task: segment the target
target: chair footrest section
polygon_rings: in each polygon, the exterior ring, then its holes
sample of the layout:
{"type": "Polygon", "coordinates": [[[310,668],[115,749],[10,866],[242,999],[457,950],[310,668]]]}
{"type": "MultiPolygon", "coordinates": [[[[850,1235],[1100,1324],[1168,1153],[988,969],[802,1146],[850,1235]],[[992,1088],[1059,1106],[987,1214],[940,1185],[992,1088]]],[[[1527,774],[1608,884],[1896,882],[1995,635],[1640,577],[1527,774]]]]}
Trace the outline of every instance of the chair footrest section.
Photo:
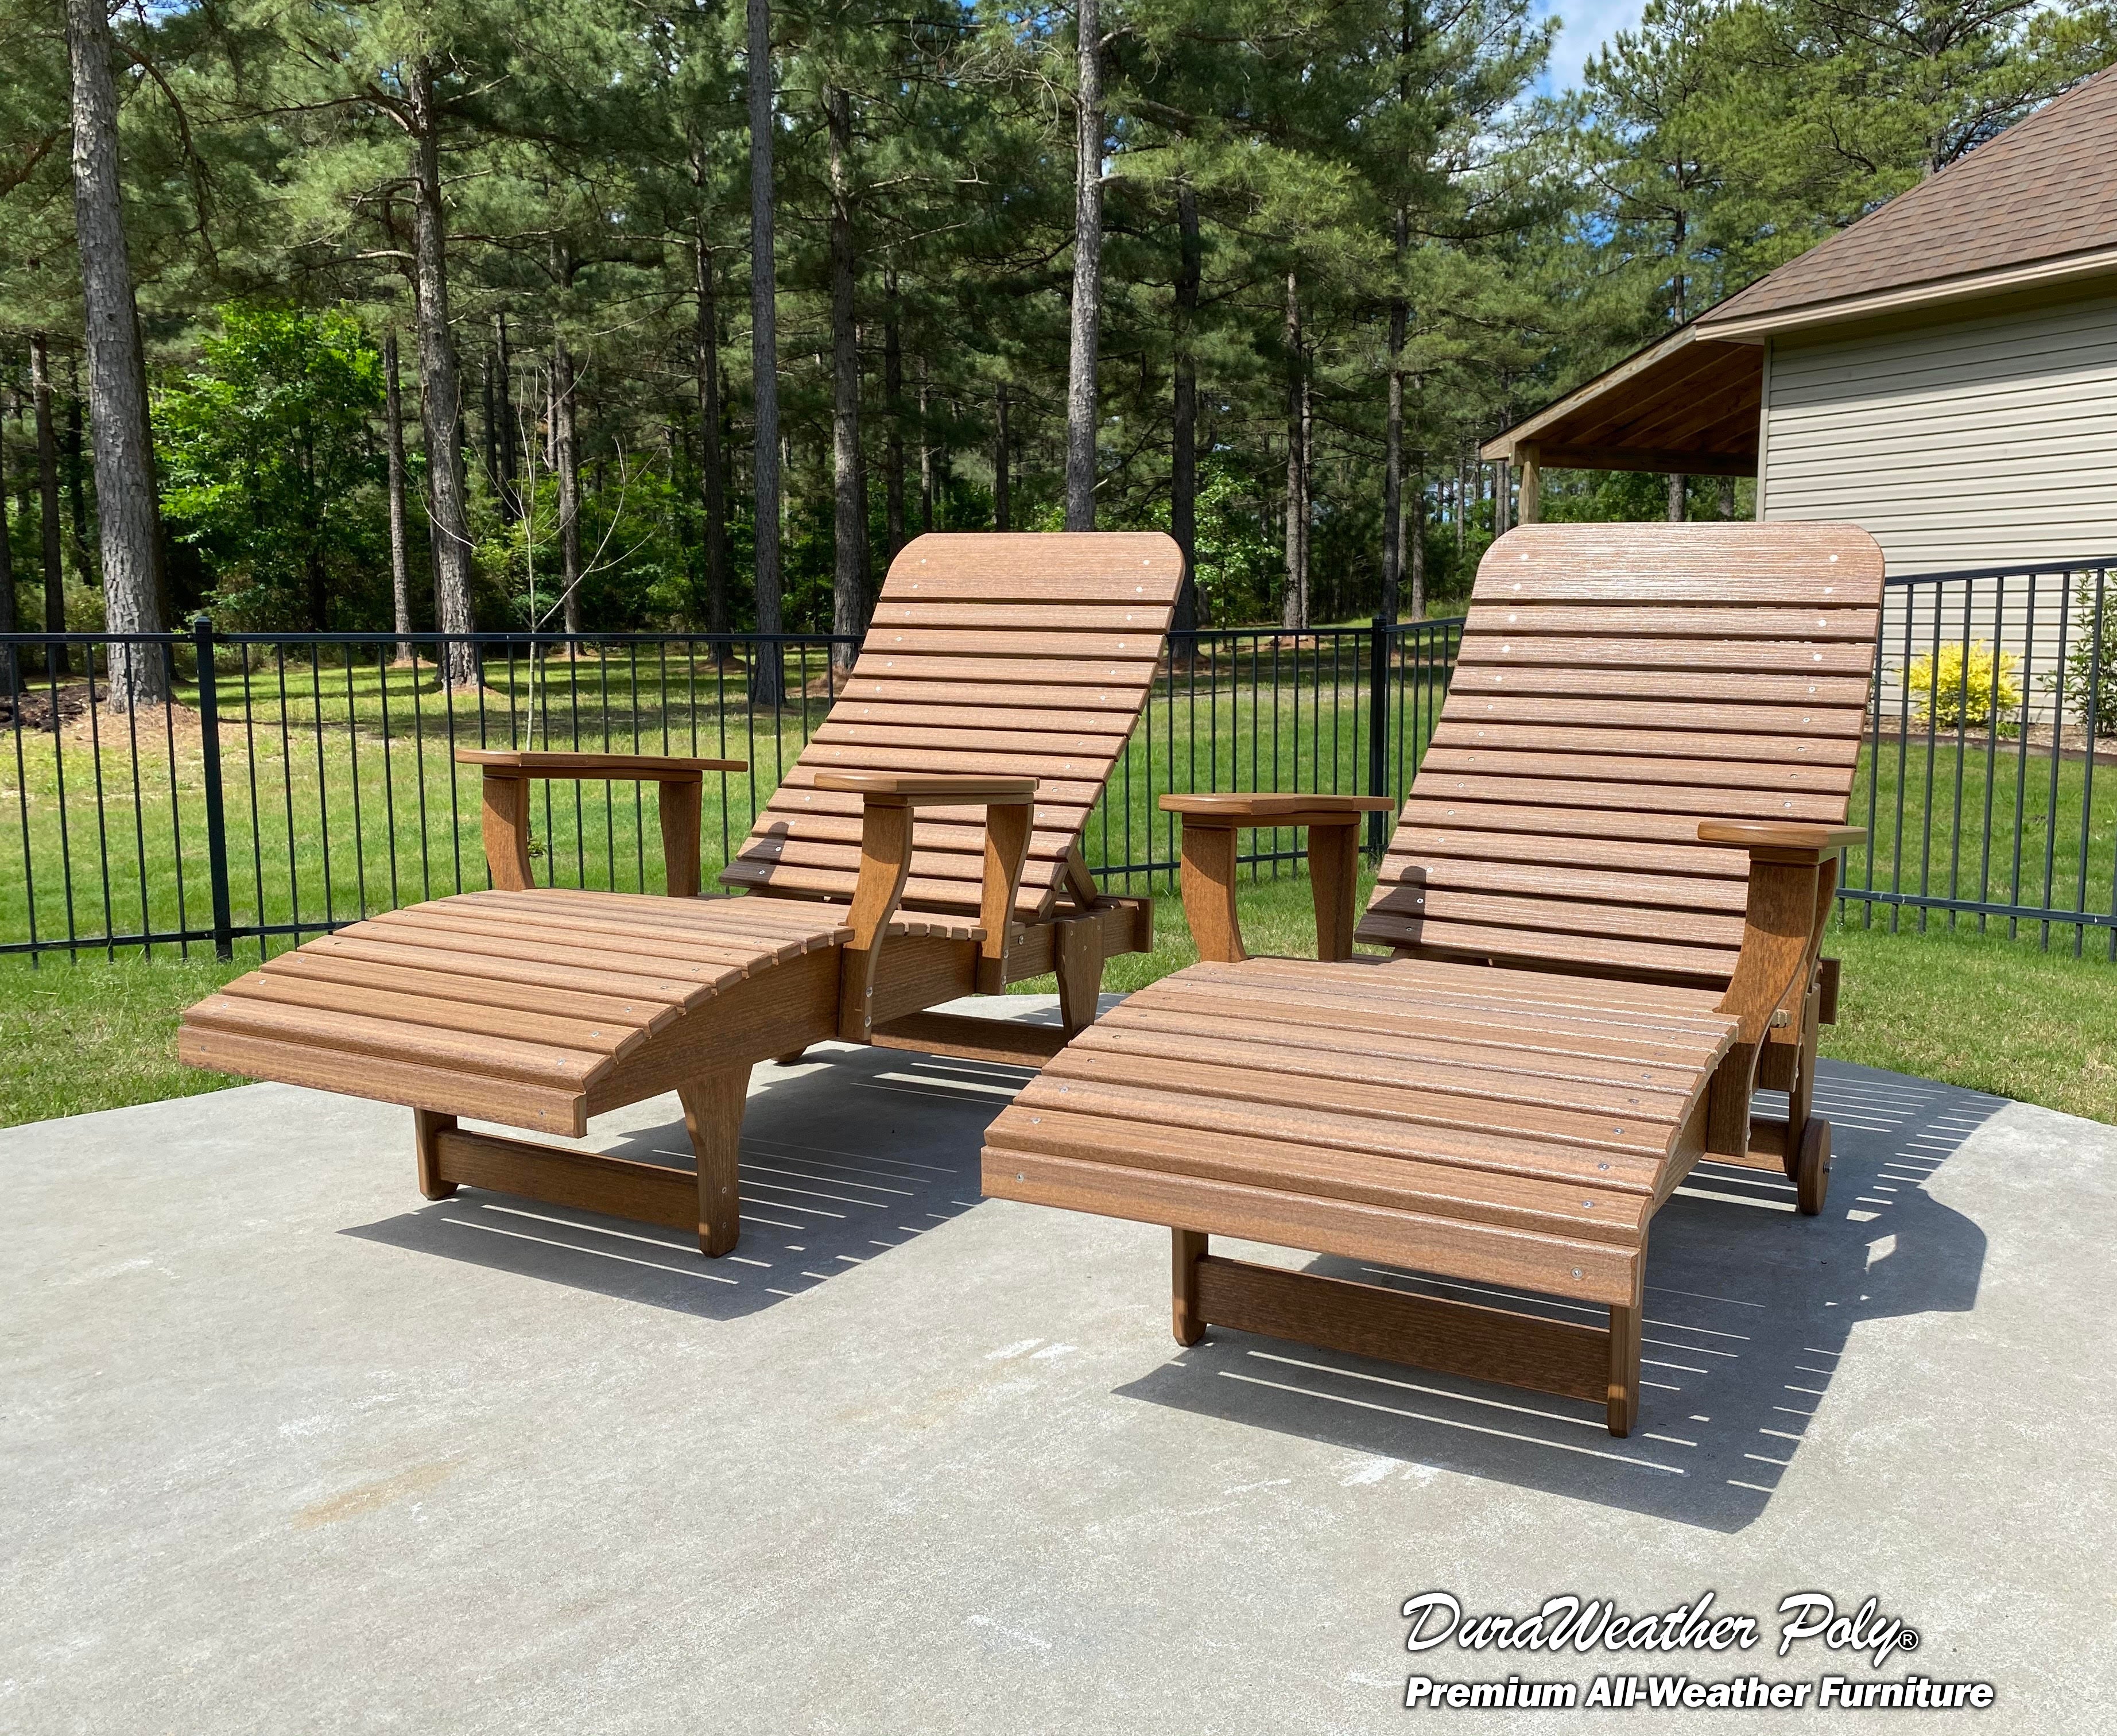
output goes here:
{"type": "Polygon", "coordinates": [[[955,1058],[1040,1068],[1065,1046],[1069,1034],[1062,1028],[969,1015],[927,1012],[906,1015],[873,1028],[869,1041],[875,1047],[923,1052],[955,1058]]]}
{"type": "Polygon", "coordinates": [[[435,1133],[432,1142],[436,1180],[445,1191],[467,1185],[532,1198],[552,1204],[643,1221],[685,1231],[697,1231],[701,1219],[696,1174],[604,1155],[449,1128],[435,1133]]]}
{"type": "Polygon", "coordinates": [[[1373,1286],[1208,1255],[1197,1260],[1193,1273],[1200,1322],[1224,1327],[1598,1403],[1610,1398],[1612,1334],[1606,1330],[1481,1305],[1413,1295],[1373,1286]]]}

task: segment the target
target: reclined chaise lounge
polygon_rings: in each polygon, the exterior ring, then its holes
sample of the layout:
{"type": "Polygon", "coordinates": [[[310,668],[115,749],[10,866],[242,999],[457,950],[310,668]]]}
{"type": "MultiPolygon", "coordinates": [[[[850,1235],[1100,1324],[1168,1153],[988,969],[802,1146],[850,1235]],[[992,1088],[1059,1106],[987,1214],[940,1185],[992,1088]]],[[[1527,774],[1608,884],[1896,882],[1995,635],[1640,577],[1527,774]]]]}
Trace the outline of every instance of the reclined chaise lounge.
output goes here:
{"type": "Polygon", "coordinates": [[[1496,542],[1480,566],[1451,687],[1363,920],[1353,926],[1359,797],[1230,795],[1165,797],[1183,818],[1183,897],[1204,961],[1134,995],[1056,1055],[989,1130],[982,1169],[987,1194],[1166,1225],[1174,1230],[1174,1332],[1188,1346],[1211,1323],[1603,1403],[1612,1433],[1626,1434],[1638,1414],[1643,1273],[1649,1220],[1700,1159],[1785,1171],[1801,1213],[1822,1209],[1830,1129],[1812,1110],[1818,1025],[1835,1018],[1836,967],[1819,956],[1842,850],[1864,834],[1846,825],[1879,627],[1884,561],[1871,538],[1847,525],[1526,526],[1496,542]],[[1234,835],[1246,826],[1309,826],[1320,959],[1247,958],[1235,917],[1234,835]],[[1214,1234],[1417,1271],[1452,1295],[1417,1294],[1215,1256],[1214,1234]],[[1607,1330],[1490,1303],[1494,1286],[1607,1307],[1607,1330]],[[1752,1113],[1756,1087],[1787,1092],[1784,1118],[1752,1113]],[[1354,958],[1354,939],[1389,949],[1354,958]]]}
{"type": "Polygon", "coordinates": [[[1151,905],[1098,894],[1079,838],[1149,693],[1182,574],[1177,546],[1160,534],[956,535],[920,537],[893,561],[860,656],[833,707],[719,879],[746,895],[698,897],[702,777],[740,762],[560,752],[463,753],[485,769],[485,839],[493,888],[371,917],[279,956],[186,1012],[179,1055],[198,1066],[405,1104],[413,1108],[418,1186],[431,1199],[471,1184],[688,1230],[715,1256],[736,1245],[738,1136],[750,1067],[828,1038],[1036,1065],[1093,1019],[1105,956],[1151,948],[1151,905]],[[534,887],[531,876],[529,790],[539,778],[638,778],[658,783],[668,897],[534,887]],[[698,1157],[698,1174],[461,1129],[465,1117],[579,1137],[592,1115],[674,1089],[698,1157]],[[937,1004],[1056,971],[1063,1029],[933,1013],[937,1004]]]}

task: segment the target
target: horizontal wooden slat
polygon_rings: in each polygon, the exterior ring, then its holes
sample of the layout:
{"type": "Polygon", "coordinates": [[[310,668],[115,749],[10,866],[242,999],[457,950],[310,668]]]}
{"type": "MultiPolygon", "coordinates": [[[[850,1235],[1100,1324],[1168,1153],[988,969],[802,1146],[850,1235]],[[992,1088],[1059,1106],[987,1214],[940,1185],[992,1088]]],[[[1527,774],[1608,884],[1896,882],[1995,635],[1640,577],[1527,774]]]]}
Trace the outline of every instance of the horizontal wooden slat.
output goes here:
{"type": "Polygon", "coordinates": [[[578,1090],[498,1078],[487,1073],[433,1066],[321,1046],[309,1041],[250,1035],[185,1023],[178,1032],[178,1054],[183,1064],[371,1100],[421,1106],[445,1105],[449,1112],[509,1124],[577,1136],[585,1130],[584,1097],[578,1090]]]}
{"type": "Polygon", "coordinates": [[[985,1194],[1332,1254],[1449,1276],[1566,1292],[1589,1300],[1622,1303],[1633,1296],[1638,1254],[1626,1246],[1545,1235],[1262,1187],[1255,1188],[1101,1162],[1053,1157],[1015,1147],[1013,1129],[1028,1113],[1018,1105],[1003,1112],[988,1133],[981,1176],[985,1194]]]}
{"type": "Polygon", "coordinates": [[[1688,1092],[1701,1062],[1698,1055],[1626,1041],[1603,1031],[1563,1032],[1540,1025],[1530,1030],[1496,1015],[1488,1024],[1446,1013],[1378,1014],[1361,1009],[1288,1007],[1266,995],[1246,1001],[1225,995],[1204,998],[1194,1005],[1163,998],[1145,1006],[1127,1003],[1097,1023],[1097,1031],[1168,1032],[1218,1041],[1236,1019],[1246,1039],[1331,1055],[1354,1049],[1369,1059],[1384,1058],[1412,1066],[1433,1065],[1464,1073],[1517,1073],[1527,1070],[1546,1080],[1576,1080],[1595,1087],[1630,1091],[1688,1092]]]}
{"type": "Polygon", "coordinates": [[[1117,681],[1086,686],[1041,685],[1023,680],[954,679],[923,665],[897,671],[854,671],[840,686],[841,701],[962,708],[989,708],[1058,715],[1067,718],[1066,727],[1085,728],[1085,718],[1094,713],[1118,713],[1128,732],[1145,696],[1145,681],[1117,681]]]}
{"type": "Polygon", "coordinates": [[[1151,665],[1119,662],[1108,658],[1001,657],[903,652],[864,652],[856,661],[849,680],[888,679],[1031,686],[1095,688],[1120,683],[1142,695],[1151,674],[1151,665]]]}
{"type": "Polygon", "coordinates": [[[574,991],[644,998],[685,1008],[713,994],[714,986],[643,969],[624,971],[555,962],[547,954],[528,958],[516,953],[407,947],[386,940],[370,940],[348,930],[307,943],[308,950],[359,961],[574,991]]]}
{"type": "Polygon", "coordinates": [[[816,732],[812,740],[819,744],[892,748],[906,764],[913,756],[904,750],[916,748],[968,753],[1031,754],[1043,760],[1091,762],[1107,767],[1123,752],[1123,739],[1113,736],[1068,732],[1063,730],[1012,727],[1003,716],[987,715],[977,727],[919,727],[901,723],[878,723],[840,719],[837,709],[816,732]]]}
{"type": "Polygon", "coordinates": [[[1530,960],[1552,964],[1573,964],[1619,972],[1659,973],[1727,981],[1732,975],[1736,953],[1726,949],[1528,930],[1405,917],[1380,912],[1364,916],[1355,930],[1356,939],[1372,944],[1439,949],[1460,956],[1530,960]]]}
{"type": "Polygon", "coordinates": [[[1483,746],[1430,747],[1420,769],[1423,772],[1518,777],[1546,780],[1601,780],[1680,784],[1711,787],[1824,792],[1843,796],[1852,788],[1855,771],[1849,766],[1787,764],[1769,760],[1731,760],[1651,757],[1652,741],[1641,741],[1637,755],[1513,751],[1483,746]]]}
{"type": "Polygon", "coordinates": [[[1674,639],[1615,633],[1607,638],[1516,633],[1503,630],[1464,634],[1457,651],[1458,679],[1465,667],[1487,663],[1581,669],[1677,670],[1690,674],[1700,671],[1776,672],[1800,676],[1827,675],[1867,680],[1874,661],[1871,642],[1674,639]]]}
{"type": "MultiPolygon", "coordinates": [[[[1547,834],[1558,838],[1610,838],[1662,844],[1698,846],[1697,828],[1702,815],[1679,811],[1648,812],[1629,809],[1610,812],[1591,807],[1526,806],[1505,799],[1474,800],[1427,796],[1417,787],[1404,807],[1400,824],[1452,833],[1498,832],[1519,834],[1547,834]]],[[[1746,860],[1738,870],[1746,875],[1746,860]]],[[[1732,860],[1738,852],[1725,852],[1732,860]]]]}
{"type": "Polygon", "coordinates": [[[1358,996],[1378,1000],[1386,1004],[1454,1005],[1516,1009],[1525,1018],[1584,1017],[1667,1031],[1690,1031],[1713,1044],[1724,1044],[1733,1027],[1709,993],[1654,984],[1584,981],[1573,973],[1516,972],[1499,978],[1473,966],[1427,963],[1409,967],[1386,961],[1352,961],[1334,964],[1266,958],[1235,965],[1201,964],[1182,973],[1182,980],[1272,986],[1302,997],[1358,996]]]}
{"type": "Polygon", "coordinates": [[[1824,821],[1842,820],[1846,806],[1844,796],[1723,789],[1596,780],[1472,776],[1437,771],[1418,780],[1418,792],[1430,800],[1481,801],[1633,812],[1683,814],[1704,818],[1787,819],[1824,821]]]}
{"type": "MultiPolygon", "coordinates": [[[[1049,755],[1040,753],[968,753],[928,749],[916,755],[919,773],[1017,776],[1036,778],[1039,801],[1091,805],[1099,796],[1111,761],[1099,757],[1049,755]]],[[[798,772],[807,774],[798,780],[792,773],[786,782],[791,787],[812,787],[814,777],[836,770],[905,770],[906,752],[892,746],[816,741],[805,749],[798,772]]]]}
{"type": "Polygon", "coordinates": [[[459,976],[454,972],[408,968],[403,962],[381,965],[340,957],[305,946],[270,960],[262,968],[265,977],[306,980],[324,987],[341,986],[417,995],[440,1007],[454,1003],[590,1020],[622,1022],[645,1032],[658,1030],[681,1012],[679,1004],[459,976]]]}
{"type": "MultiPolygon", "coordinates": [[[[377,942],[394,947],[428,949],[513,960],[524,950],[521,940],[498,927],[484,933],[431,907],[414,907],[408,910],[384,913],[339,931],[341,937],[377,942]]],[[[593,944],[569,944],[557,940],[540,942],[535,949],[537,958],[588,972],[672,978],[702,986],[716,986],[740,980],[745,972],[740,963],[707,962],[671,955],[671,951],[630,950],[621,943],[599,936],[593,944]]]]}
{"type": "Polygon", "coordinates": [[[999,603],[984,600],[951,603],[884,598],[877,603],[870,624],[883,626],[1063,630],[1077,632],[1100,629],[1161,635],[1170,612],[1165,606],[1128,606],[1069,603],[999,603]]]}
{"type": "Polygon", "coordinates": [[[1160,656],[1164,639],[1158,630],[1123,633],[1061,630],[1050,628],[1030,630],[966,627],[899,627],[879,625],[870,627],[862,643],[862,657],[887,658],[899,653],[937,653],[954,657],[1019,658],[1079,658],[1094,661],[1153,662],[1160,656]]]}
{"type": "Polygon", "coordinates": [[[409,1024],[340,1010],[325,1011],[279,1002],[269,1003],[221,993],[198,1003],[183,1015],[189,1026],[390,1059],[556,1087],[580,1089],[607,1060],[607,1055],[547,1045],[409,1024]]]}
{"type": "Polygon", "coordinates": [[[1165,1127],[1072,1113],[1040,1104],[1034,1111],[1008,1116],[1004,1130],[996,1126],[987,1142],[1014,1151],[1269,1189],[1601,1242],[1636,1244],[1653,1206],[1652,1188],[1640,1184],[1625,1189],[1508,1175],[1469,1171],[1454,1166],[1302,1145],[1298,1141],[1226,1133],[1207,1142],[1165,1127]]]}
{"type": "MultiPolygon", "coordinates": [[[[1621,667],[1594,668],[1529,666],[1510,668],[1475,663],[1466,667],[1459,660],[1451,690],[1470,698],[1499,690],[1532,695],[1658,699],[1668,693],[1669,671],[1621,667]]],[[[1686,670],[1681,683],[1683,694],[1695,701],[1758,703],[1865,710],[1869,684],[1866,676],[1762,674],[1686,670]]]]}
{"type": "Polygon", "coordinates": [[[1589,836],[1433,827],[1407,823],[1394,833],[1380,871],[1384,880],[1400,880],[1409,866],[1459,859],[1508,866],[1525,864],[1635,870],[1693,878],[1745,880],[1749,869],[1746,852],[1681,842],[1655,843],[1589,836]]]}
{"type": "Polygon", "coordinates": [[[1731,762],[1763,761],[1776,764],[1853,767],[1858,758],[1857,740],[1721,733],[1646,727],[1607,728],[1454,720],[1445,715],[1432,735],[1431,748],[1485,748],[1512,751],[1588,755],[1608,755],[1653,756],[1731,762]]]}
{"type": "Polygon", "coordinates": [[[1054,741],[1082,740],[1105,743],[1101,750],[1118,754],[1132,727],[1132,712],[1085,706],[1047,709],[1003,704],[975,704],[965,702],[954,689],[943,688],[934,698],[894,702],[842,698],[818,732],[839,727],[884,730],[927,728],[1038,733],[1054,741]]]}
{"type": "Polygon", "coordinates": [[[1431,920],[1553,932],[1616,935],[1692,945],[1740,950],[1743,931],[1742,916],[1661,906],[1610,903],[1532,894],[1512,896],[1440,887],[1425,889],[1400,883],[1377,897],[1369,908],[1372,915],[1423,916],[1431,920]]]}
{"type": "Polygon", "coordinates": [[[1620,873],[1578,869],[1544,861],[1516,862],[1431,857],[1400,862],[1397,873],[1383,873],[1389,896],[1377,888],[1373,907],[1400,910],[1411,908],[1403,900],[1423,889],[1503,893],[1609,904],[1629,904],[1658,909],[1700,911],[1740,916],[1746,907],[1746,881],[1705,875],[1620,873]]]}
{"type": "MultiPolygon", "coordinates": [[[[1680,1124],[1689,1109],[1689,1088],[1674,1092],[1655,1091],[1641,1083],[1592,1080],[1564,1074],[1547,1075],[1528,1056],[1518,1056],[1511,1064],[1471,1067],[1451,1064],[1440,1056],[1409,1055],[1371,1041],[1359,1048],[1293,1046],[1266,1037],[1249,1037],[1231,1023],[1197,1035],[1160,1030],[1143,1024],[1103,1021],[1079,1035],[1072,1046],[1075,1055],[1106,1055],[1119,1063],[1113,1076],[1126,1077],[1120,1059],[1132,1057],[1209,1068],[1234,1068],[1286,1078],[1289,1093],[1304,1089],[1290,1081],[1306,1078],[1395,1087],[1405,1080],[1415,1081],[1423,1093],[1470,1098],[1482,1106],[1505,1104],[1578,1110],[1584,1116],[1680,1124]]],[[[1142,1067],[1137,1077],[1166,1076],[1166,1069],[1142,1067]]]]}
{"type": "Polygon", "coordinates": [[[231,981],[220,992],[264,1003],[356,1014],[406,1024],[437,1027],[473,1037],[487,1036],[612,1056],[634,1047],[646,1038],[643,1027],[477,1004],[424,995],[413,984],[400,982],[391,990],[308,979],[297,974],[258,972],[231,981]]]}
{"type": "Polygon", "coordinates": [[[1871,650],[1879,624],[1879,612],[1871,607],[1833,606],[1819,608],[1783,606],[1642,605],[1628,602],[1608,603],[1483,603],[1474,599],[1465,617],[1465,635],[1488,633],[1690,636],[1704,639],[1832,639],[1863,642],[1871,650]]]}
{"type": "Polygon", "coordinates": [[[1852,704],[1700,703],[1695,698],[1671,699],[1664,695],[1626,698],[1534,695],[1524,691],[1472,693],[1466,689],[1452,690],[1444,708],[1442,723],[1473,725],[1488,722],[1547,727],[1641,729],[1798,736],[1839,740],[1859,737],[1865,727],[1866,708],[1852,704]]]}

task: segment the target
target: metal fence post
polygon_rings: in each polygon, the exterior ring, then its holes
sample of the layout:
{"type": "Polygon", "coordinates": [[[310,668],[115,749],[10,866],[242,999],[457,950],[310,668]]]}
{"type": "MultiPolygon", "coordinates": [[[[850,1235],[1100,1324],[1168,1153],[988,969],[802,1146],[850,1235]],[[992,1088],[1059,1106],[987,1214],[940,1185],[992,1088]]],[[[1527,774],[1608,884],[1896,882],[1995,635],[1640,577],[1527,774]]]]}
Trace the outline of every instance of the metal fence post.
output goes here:
{"type": "MultiPolygon", "coordinates": [[[[1372,620],[1371,635],[1368,764],[1368,794],[1381,796],[1391,795],[1388,784],[1389,673],[1391,659],[1390,624],[1386,617],[1378,613],[1372,620]]],[[[1379,859],[1386,845],[1385,815],[1377,810],[1367,817],[1367,852],[1379,859]]]]}
{"type": "Polygon", "coordinates": [[[233,922],[218,717],[217,682],[214,661],[213,629],[210,617],[202,614],[193,618],[192,629],[198,686],[198,709],[201,728],[206,834],[212,908],[212,935],[216,957],[222,961],[233,960],[233,922]]]}

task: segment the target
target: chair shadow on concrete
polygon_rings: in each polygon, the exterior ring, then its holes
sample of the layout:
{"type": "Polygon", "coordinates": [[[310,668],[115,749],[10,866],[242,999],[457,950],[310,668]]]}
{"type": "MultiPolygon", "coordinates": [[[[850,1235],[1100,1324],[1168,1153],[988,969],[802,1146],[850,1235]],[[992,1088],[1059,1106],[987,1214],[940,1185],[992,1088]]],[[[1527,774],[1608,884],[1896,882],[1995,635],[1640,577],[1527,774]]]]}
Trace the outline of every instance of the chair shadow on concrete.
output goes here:
{"type": "MultiPolygon", "coordinates": [[[[796,1068],[760,1067],[743,1127],[740,1157],[741,1238],[731,1254],[708,1260],[684,1232],[475,1189],[344,1234],[713,1319],[746,1316],[853,1269],[980,1203],[980,1137],[990,1120],[1031,1075],[1024,1069],[870,1048],[820,1045],[796,1068]]],[[[630,1129],[592,1142],[611,1154],[690,1171],[695,1165],[673,1097],[640,1105],[630,1129]]],[[[408,1193],[412,1184],[408,1132],[404,1161],[408,1193]]]]}
{"type": "MultiPolygon", "coordinates": [[[[1818,1110],[1833,1120],[1834,1159],[1829,1202],[1818,1219],[1796,1217],[1791,1185],[1763,1172],[1703,1164],[1657,1216],[1649,1244],[1642,1420],[1626,1439],[1607,1435],[1601,1407],[1213,1328],[1206,1341],[1120,1391],[1134,1398],[1321,1440],[1390,1460],[1442,1467],[1725,1531],[1739,1531],[1762,1514],[1837,1372],[1857,1322],[1932,1312],[1967,1312],[1976,1300],[1986,1239],[1973,1221],[1934,1200],[1921,1184],[2005,1100],[1895,1074],[1825,1061],[1819,1076],[1818,1110]]],[[[1335,1258],[1312,1258],[1306,1270],[1566,1314],[1567,1304],[1426,1280],[1335,1258]]]]}

